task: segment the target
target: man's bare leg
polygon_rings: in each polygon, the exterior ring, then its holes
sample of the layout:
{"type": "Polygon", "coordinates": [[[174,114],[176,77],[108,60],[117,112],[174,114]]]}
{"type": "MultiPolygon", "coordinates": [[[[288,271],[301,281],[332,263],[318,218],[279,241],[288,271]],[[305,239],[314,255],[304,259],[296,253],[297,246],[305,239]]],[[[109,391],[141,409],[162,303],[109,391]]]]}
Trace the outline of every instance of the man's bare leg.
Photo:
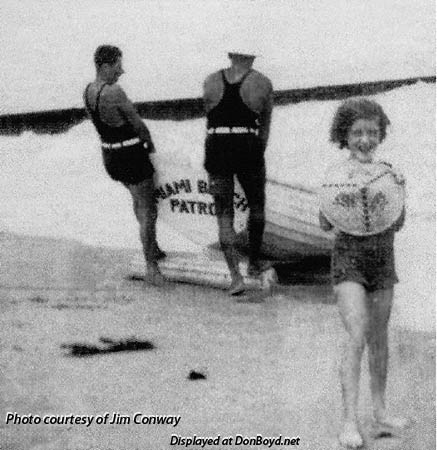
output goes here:
{"type": "Polygon", "coordinates": [[[132,195],[134,212],[140,227],[140,237],[142,244],[144,256],[146,264],[146,280],[152,284],[157,285],[162,285],[164,281],[162,274],[160,272],[157,261],[157,251],[156,232],[157,210],[156,201],[154,197],[154,185],[153,178],[149,178],[136,185],[126,185],[132,195]]]}
{"type": "Polygon", "coordinates": [[[251,276],[259,276],[265,269],[259,260],[260,252],[265,224],[264,207],[259,205],[256,206],[251,208],[249,212],[248,227],[249,253],[249,259],[248,274],[251,276]]]}
{"type": "Polygon", "coordinates": [[[238,179],[244,191],[249,207],[249,212],[247,228],[248,232],[249,250],[249,255],[248,276],[258,276],[268,267],[264,267],[260,260],[260,253],[265,225],[265,169],[257,173],[253,174],[243,173],[239,174],[238,179]]]}
{"type": "Polygon", "coordinates": [[[220,243],[231,277],[231,285],[229,289],[230,295],[238,295],[244,292],[245,288],[244,281],[239,269],[239,257],[234,244],[236,237],[235,231],[233,227],[233,219],[227,215],[220,216],[218,215],[217,217],[219,229],[219,237],[220,243]]]}
{"type": "Polygon", "coordinates": [[[366,292],[363,286],[350,280],[339,284],[335,287],[335,291],[341,317],[348,335],[345,345],[341,369],[341,381],[343,397],[344,415],[344,426],[342,431],[339,436],[340,443],[344,446],[352,448],[357,448],[363,446],[363,440],[359,430],[357,412],[361,364],[361,360],[366,340],[366,334],[368,325],[367,300],[366,292]]]}

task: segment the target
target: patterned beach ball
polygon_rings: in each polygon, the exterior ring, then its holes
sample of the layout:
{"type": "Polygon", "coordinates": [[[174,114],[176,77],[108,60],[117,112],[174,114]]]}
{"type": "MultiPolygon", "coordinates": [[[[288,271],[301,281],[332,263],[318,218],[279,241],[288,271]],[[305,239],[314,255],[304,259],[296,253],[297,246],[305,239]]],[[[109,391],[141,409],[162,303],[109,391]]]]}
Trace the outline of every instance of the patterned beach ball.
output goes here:
{"type": "Polygon", "coordinates": [[[363,236],[376,234],[382,232],[392,226],[401,215],[405,199],[405,190],[403,185],[397,183],[390,165],[382,162],[370,163],[362,163],[351,160],[330,167],[327,171],[320,192],[320,209],[333,226],[346,233],[357,236],[363,236]]]}

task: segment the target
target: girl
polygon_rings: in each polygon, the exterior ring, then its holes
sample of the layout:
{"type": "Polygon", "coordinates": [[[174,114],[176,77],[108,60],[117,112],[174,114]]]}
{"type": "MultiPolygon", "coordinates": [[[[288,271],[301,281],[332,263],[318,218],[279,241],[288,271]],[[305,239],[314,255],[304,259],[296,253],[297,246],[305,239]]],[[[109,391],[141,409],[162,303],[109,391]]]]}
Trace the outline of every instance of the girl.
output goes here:
{"type": "MultiPolygon", "coordinates": [[[[341,366],[341,380],[344,409],[344,427],[339,437],[340,443],[345,446],[355,448],[363,446],[363,440],[358,427],[357,412],[361,359],[365,345],[368,345],[370,384],[374,417],[377,423],[391,427],[405,427],[408,420],[389,416],[386,410],[385,400],[388,354],[387,329],[393,300],[393,285],[398,282],[394,265],[394,235],[403,225],[405,214],[404,208],[401,215],[391,227],[377,234],[365,236],[355,236],[335,229],[336,234],[331,267],[334,289],[341,317],[348,336],[341,366]]],[[[330,135],[331,141],[350,151],[349,164],[358,166],[372,163],[375,151],[386,135],[386,129],[390,122],[380,105],[369,99],[348,99],[339,108],[334,117],[330,135]]],[[[320,225],[326,232],[334,227],[320,211],[320,225]]],[[[405,181],[402,175],[393,171],[387,163],[397,183],[403,185],[405,181]]]]}

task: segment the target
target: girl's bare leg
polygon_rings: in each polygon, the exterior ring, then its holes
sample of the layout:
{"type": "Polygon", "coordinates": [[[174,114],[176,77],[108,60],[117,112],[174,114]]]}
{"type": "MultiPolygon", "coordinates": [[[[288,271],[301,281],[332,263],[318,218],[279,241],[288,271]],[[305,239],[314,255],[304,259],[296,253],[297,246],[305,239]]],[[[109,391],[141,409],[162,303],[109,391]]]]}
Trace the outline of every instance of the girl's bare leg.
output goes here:
{"type": "Polygon", "coordinates": [[[385,398],[389,352],[388,347],[388,326],[393,300],[393,288],[388,289],[379,290],[371,294],[369,309],[369,320],[371,325],[368,331],[367,337],[369,362],[370,384],[375,420],[380,424],[392,427],[402,428],[408,425],[408,420],[404,418],[389,416],[386,411],[385,398]]]}
{"type": "Polygon", "coordinates": [[[357,448],[363,446],[363,440],[359,431],[357,414],[361,360],[366,341],[366,336],[368,325],[367,296],[364,287],[358,283],[350,281],[346,281],[339,284],[334,288],[341,317],[348,335],[345,345],[340,373],[343,397],[344,415],[344,426],[342,431],[339,436],[340,443],[344,446],[352,448],[357,448]]]}

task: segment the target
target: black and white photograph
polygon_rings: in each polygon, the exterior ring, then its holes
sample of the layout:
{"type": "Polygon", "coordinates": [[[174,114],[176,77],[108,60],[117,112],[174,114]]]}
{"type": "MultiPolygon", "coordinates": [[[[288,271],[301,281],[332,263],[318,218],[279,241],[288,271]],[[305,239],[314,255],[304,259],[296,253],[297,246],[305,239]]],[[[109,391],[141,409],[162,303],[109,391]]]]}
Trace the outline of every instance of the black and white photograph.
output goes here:
{"type": "Polygon", "coordinates": [[[0,450],[232,450],[301,448],[311,450],[432,450],[436,448],[436,6],[433,0],[2,0],[0,6],[2,71],[0,111],[0,450]]]}

